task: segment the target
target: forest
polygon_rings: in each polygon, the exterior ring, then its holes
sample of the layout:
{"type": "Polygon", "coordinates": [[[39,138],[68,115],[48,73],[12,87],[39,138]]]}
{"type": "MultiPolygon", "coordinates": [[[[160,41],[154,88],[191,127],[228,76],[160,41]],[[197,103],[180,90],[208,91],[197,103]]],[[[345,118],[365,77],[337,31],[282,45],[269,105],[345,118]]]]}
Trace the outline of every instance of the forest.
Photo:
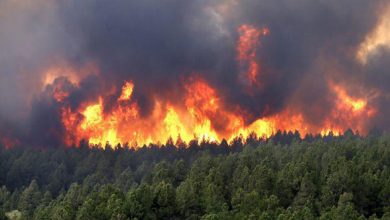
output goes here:
{"type": "Polygon", "coordinates": [[[251,135],[247,138],[239,137],[230,142],[224,141],[215,143],[204,140],[196,140],[186,143],[170,139],[164,144],[144,146],[136,149],[126,146],[106,147],[91,147],[84,141],[73,147],[57,147],[41,149],[22,147],[8,149],[0,146],[0,219],[81,219],[89,220],[97,219],[268,219],[390,219],[390,135],[379,133],[362,136],[349,130],[339,136],[332,135],[320,136],[307,135],[301,139],[298,132],[279,132],[266,139],[251,135]]]}

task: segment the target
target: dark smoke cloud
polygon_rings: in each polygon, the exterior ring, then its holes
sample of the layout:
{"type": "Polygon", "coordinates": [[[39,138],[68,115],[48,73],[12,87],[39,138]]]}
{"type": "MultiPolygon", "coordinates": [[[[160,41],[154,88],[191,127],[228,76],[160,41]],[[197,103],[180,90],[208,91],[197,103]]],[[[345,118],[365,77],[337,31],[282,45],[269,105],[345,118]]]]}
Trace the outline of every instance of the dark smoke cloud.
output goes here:
{"type": "MultiPolygon", "coordinates": [[[[108,2],[99,0],[71,1],[42,0],[21,2],[6,0],[0,3],[0,87],[0,128],[5,119],[25,129],[24,134],[39,145],[57,145],[63,132],[58,115],[59,109],[48,96],[50,89],[42,90],[42,71],[62,59],[74,67],[90,62],[97,63],[101,74],[83,78],[77,89],[64,79],[54,83],[66,84],[70,95],[67,100],[72,108],[76,108],[83,102],[96,100],[101,91],[106,91],[113,85],[121,85],[124,80],[133,80],[136,85],[134,93],[145,117],[153,110],[152,96],[180,100],[183,79],[194,74],[199,74],[220,91],[230,110],[239,110],[248,115],[247,123],[260,116],[272,115],[282,110],[288,105],[298,108],[309,122],[320,124],[325,116],[333,108],[333,101],[327,86],[327,80],[334,79],[348,85],[351,91],[358,93],[362,88],[377,90],[380,94],[375,101],[380,113],[377,117],[385,118],[389,108],[389,51],[385,48],[369,59],[368,65],[364,67],[355,59],[354,55],[359,45],[373,29],[380,16],[379,10],[386,1],[376,0],[333,0],[323,1],[301,0],[222,0],[190,1],[174,0],[154,1],[150,0],[136,1],[113,0],[108,2]],[[259,76],[262,86],[251,88],[249,93],[246,84],[239,80],[239,68],[236,57],[237,28],[242,24],[250,24],[259,28],[267,26],[271,31],[270,35],[262,38],[256,59],[260,62],[262,71],[259,76]]],[[[389,122],[375,118],[371,124],[389,130],[389,122]]],[[[107,96],[106,111],[115,99],[107,96]]]]}
{"type": "Polygon", "coordinates": [[[373,104],[378,106],[378,116],[371,122],[371,126],[376,128],[385,129],[389,129],[390,123],[390,119],[388,115],[390,111],[390,62],[389,64],[390,56],[390,47],[381,47],[370,59],[366,68],[363,74],[363,78],[365,83],[365,87],[370,88],[375,92],[378,91],[382,94],[378,96],[373,100],[373,104]]]}

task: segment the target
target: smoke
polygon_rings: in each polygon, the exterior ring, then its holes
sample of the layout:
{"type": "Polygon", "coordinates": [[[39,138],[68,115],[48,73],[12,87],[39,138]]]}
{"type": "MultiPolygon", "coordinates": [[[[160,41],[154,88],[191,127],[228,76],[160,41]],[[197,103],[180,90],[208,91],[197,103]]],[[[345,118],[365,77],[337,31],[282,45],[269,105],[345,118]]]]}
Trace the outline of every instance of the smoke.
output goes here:
{"type": "Polygon", "coordinates": [[[109,2],[97,0],[71,1],[48,0],[28,1],[5,0],[0,2],[0,96],[0,134],[12,133],[17,139],[25,139],[38,145],[60,145],[65,131],[61,123],[59,107],[52,99],[56,86],[63,86],[69,94],[65,100],[74,110],[84,103],[95,102],[104,90],[105,111],[110,111],[124,81],[131,80],[135,83],[134,98],[138,103],[143,117],[147,117],[154,109],[154,98],[181,102],[184,90],[183,81],[194,75],[199,75],[217,90],[224,102],[226,110],[244,113],[246,125],[261,117],[272,116],[288,108],[301,113],[306,121],[321,126],[326,118],[335,108],[334,95],[328,86],[330,81],[343,85],[351,96],[369,97],[369,104],[377,109],[377,113],[367,124],[367,130],[374,127],[387,130],[390,124],[386,115],[389,110],[389,45],[380,45],[367,59],[365,65],[355,57],[361,45],[376,28],[387,5],[381,0],[334,0],[322,1],[300,0],[246,0],[242,1],[228,0],[187,1],[177,0],[155,1],[150,0],[136,1],[113,0],[109,2]],[[237,61],[236,45],[239,38],[238,29],[244,23],[260,29],[266,27],[270,30],[270,34],[261,38],[255,58],[261,68],[257,78],[259,85],[250,85],[240,78],[240,66],[237,61]],[[54,66],[69,66],[77,71],[92,63],[97,68],[88,68],[81,74],[76,74],[79,86],[75,87],[67,72],[61,68],[57,76],[68,76],[68,78],[59,78],[46,85],[47,70],[54,66]]]}

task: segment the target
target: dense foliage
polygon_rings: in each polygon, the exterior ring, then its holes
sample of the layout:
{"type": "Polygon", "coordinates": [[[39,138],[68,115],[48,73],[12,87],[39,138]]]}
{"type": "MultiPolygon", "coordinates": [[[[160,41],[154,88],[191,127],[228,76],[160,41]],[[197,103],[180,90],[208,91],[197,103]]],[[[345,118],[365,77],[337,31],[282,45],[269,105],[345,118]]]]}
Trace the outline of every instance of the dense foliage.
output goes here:
{"type": "Polygon", "coordinates": [[[339,137],[316,137],[308,136],[302,140],[297,133],[279,133],[267,140],[257,139],[254,135],[244,141],[239,137],[230,144],[224,141],[220,144],[193,141],[187,145],[179,142],[176,148],[171,140],[161,147],[149,146],[136,150],[119,146],[115,149],[88,148],[83,142],[79,148],[33,149],[24,148],[0,149],[0,219],[5,219],[13,214],[15,219],[20,214],[23,219],[220,219],[378,219],[390,219],[390,135],[370,135],[364,138],[349,132],[339,137]]]}

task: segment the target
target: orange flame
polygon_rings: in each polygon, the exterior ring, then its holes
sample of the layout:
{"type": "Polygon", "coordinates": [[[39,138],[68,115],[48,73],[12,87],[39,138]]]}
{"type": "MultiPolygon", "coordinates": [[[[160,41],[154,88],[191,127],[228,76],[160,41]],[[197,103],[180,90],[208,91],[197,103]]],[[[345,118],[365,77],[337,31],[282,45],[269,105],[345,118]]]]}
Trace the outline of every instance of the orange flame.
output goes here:
{"type": "MultiPolygon", "coordinates": [[[[145,117],[137,101],[133,96],[133,92],[139,88],[131,81],[125,81],[118,93],[110,91],[108,95],[103,92],[100,97],[92,103],[84,103],[77,109],[72,109],[64,104],[61,110],[61,119],[66,133],[64,140],[67,145],[76,144],[84,138],[94,145],[109,143],[113,145],[127,143],[131,146],[139,146],[151,143],[162,143],[170,139],[179,139],[187,143],[195,138],[218,142],[224,139],[230,141],[239,136],[249,136],[253,132],[260,137],[268,137],[280,130],[293,131],[298,130],[302,136],[309,133],[320,133],[324,135],[331,133],[338,136],[344,129],[353,128],[364,132],[366,120],[376,114],[375,109],[369,105],[369,97],[352,97],[345,88],[335,83],[330,82],[328,86],[334,97],[334,108],[318,124],[314,124],[307,119],[303,113],[288,104],[282,111],[263,117],[259,117],[247,125],[245,115],[238,109],[229,108],[217,90],[210,85],[207,81],[197,75],[184,80],[184,93],[180,100],[171,100],[161,99],[156,96],[152,97],[153,111],[145,117]],[[110,103],[110,110],[105,109],[105,97],[117,93],[116,103],[110,103]]],[[[237,56],[240,66],[245,68],[244,75],[251,85],[259,85],[258,81],[260,69],[260,65],[256,59],[257,50],[260,44],[260,37],[269,34],[268,28],[259,29],[249,25],[242,25],[238,30],[240,35],[237,45],[237,56]]],[[[59,86],[54,89],[53,96],[57,102],[62,103],[69,95],[63,87],[59,86]]],[[[62,73],[69,77],[74,86],[78,87],[78,78],[72,80],[72,75],[80,75],[71,68],[62,68],[62,73]]],[[[86,72],[98,72],[93,65],[80,71],[82,76],[86,72]]],[[[48,70],[49,76],[59,76],[56,71],[48,70]]]]}
{"type": "Polygon", "coordinates": [[[250,25],[243,24],[239,27],[238,31],[240,35],[237,45],[237,50],[238,54],[237,58],[239,61],[241,66],[248,70],[244,74],[248,80],[251,85],[257,84],[257,78],[260,71],[260,64],[256,61],[256,57],[257,49],[260,44],[260,36],[264,36],[269,34],[269,28],[258,29],[250,25]]]}
{"type": "Polygon", "coordinates": [[[342,87],[330,83],[330,88],[334,91],[336,98],[336,106],[334,110],[325,121],[322,127],[316,127],[306,122],[302,114],[287,109],[277,114],[267,117],[260,118],[248,125],[245,125],[243,116],[236,112],[227,110],[222,99],[218,96],[218,92],[200,77],[191,77],[185,85],[184,105],[182,106],[156,99],[154,101],[154,111],[148,116],[144,117],[140,116],[138,104],[135,100],[131,100],[131,95],[135,86],[131,81],[125,82],[122,88],[122,92],[118,98],[116,107],[110,112],[104,113],[104,100],[100,97],[97,102],[85,106],[74,112],[68,108],[64,108],[62,114],[63,124],[68,134],[65,141],[69,144],[76,143],[85,137],[93,145],[109,143],[114,145],[118,143],[128,143],[132,146],[138,146],[151,143],[162,143],[171,138],[178,138],[187,143],[195,138],[213,141],[220,141],[224,138],[230,140],[241,135],[248,136],[253,132],[261,137],[268,137],[280,130],[299,131],[302,136],[310,132],[316,132],[325,135],[331,132],[335,135],[339,135],[341,131],[353,126],[360,129],[363,125],[356,122],[358,117],[369,116],[371,111],[365,99],[350,97],[342,87]]]}
{"type": "Polygon", "coordinates": [[[121,101],[123,101],[130,100],[133,92],[134,86],[135,85],[131,82],[125,82],[124,86],[122,87],[122,91],[121,95],[118,100],[121,101]]]}
{"type": "Polygon", "coordinates": [[[333,85],[332,88],[335,93],[336,93],[338,101],[338,104],[339,108],[348,108],[353,112],[357,112],[364,111],[367,105],[367,100],[363,99],[354,98],[348,95],[346,91],[341,87],[337,85],[333,85]]]}
{"type": "Polygon", "coordinates": [[[329,87],[331,91],[335,94],[335,107],[329,115],[325,122],[325,126],[320,133],[324,135],[330,132],[336,135],[340,134],[344,130],[348,128],[353,128],[359,131],[365,131],[365,124],[368,119],[372,117],[376,114],[376,110],[372,107],[368,105],[368,97],[358,98],[350,96],[344,88],[340,85],[338,85],[333,82],[329,82],[329,87]]]}

